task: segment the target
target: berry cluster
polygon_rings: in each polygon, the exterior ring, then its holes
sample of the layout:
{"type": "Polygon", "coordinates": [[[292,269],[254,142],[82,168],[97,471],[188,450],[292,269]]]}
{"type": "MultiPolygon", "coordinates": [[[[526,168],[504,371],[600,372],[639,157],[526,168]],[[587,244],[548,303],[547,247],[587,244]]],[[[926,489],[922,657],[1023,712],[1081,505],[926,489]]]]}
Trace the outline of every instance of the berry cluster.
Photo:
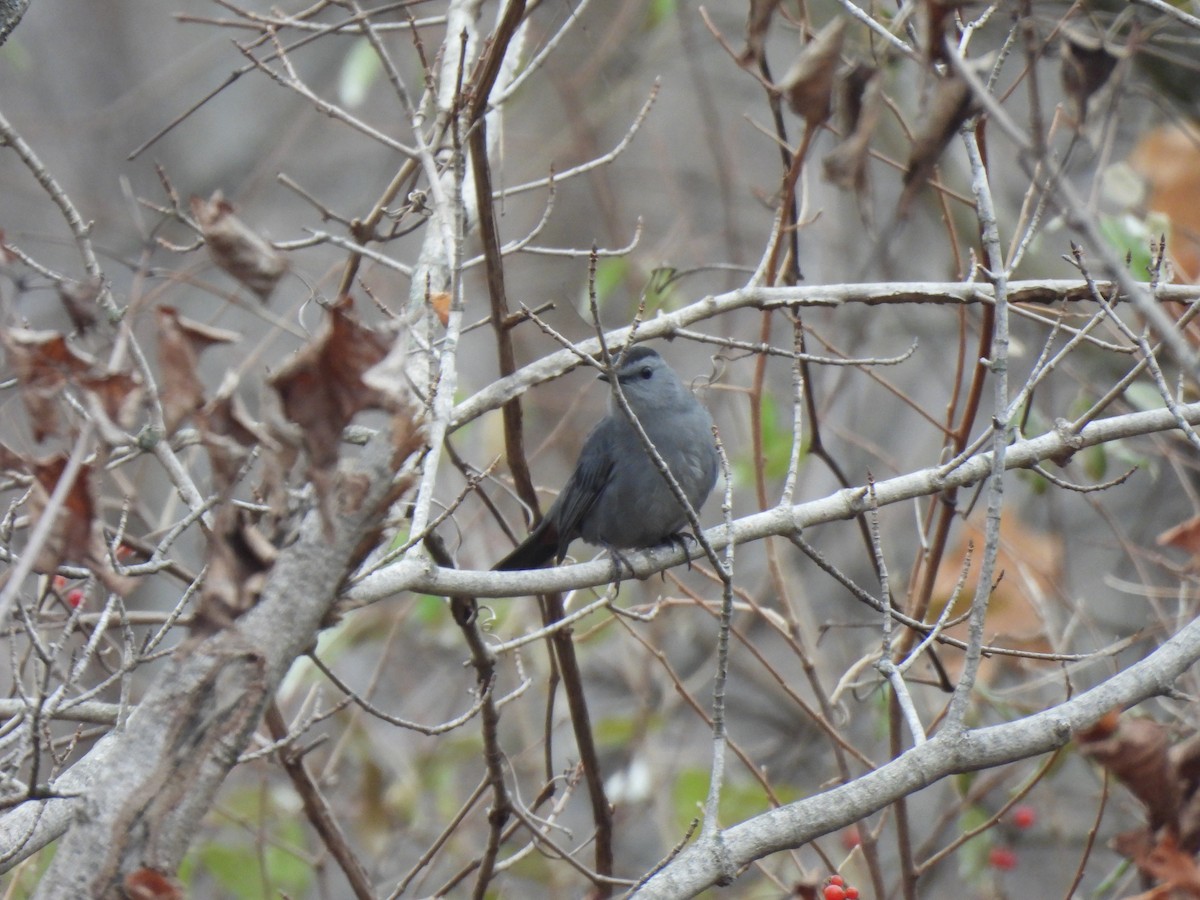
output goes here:
{"type": "MultiPolygon", "coordinates": [[[[991,847],[988,856],[988,863],[991,868],[1000,871],[1012,871],[1018,867],[1019,861],[1016,851],[1010,846],[1001,844],[991,847]]],[[[1013,809],[1009,820],[1011,825],[1018,831],[1028,831],[1037,823],[1037,812],[1033,806],[1025,804],[1017,806],[1013,809]]]]}
{"type": "Polygon", "coordinates": [[[64,576],[59,575],[55,575],[53,579],[53,586],[56,592],[59,592],[64,602],[73,609],[81,605],[87,597],[81,587],[74,587],[62,594],[63,589],[67,587],[68,581],[64,576]]]}
{"type": "Polygon", "coordinates": [[[832,875],[826,880],[823,892],[823,900],[858,900],[860,891],[855,887],[846,885],[843,878],[839,875],[832,875]]]}

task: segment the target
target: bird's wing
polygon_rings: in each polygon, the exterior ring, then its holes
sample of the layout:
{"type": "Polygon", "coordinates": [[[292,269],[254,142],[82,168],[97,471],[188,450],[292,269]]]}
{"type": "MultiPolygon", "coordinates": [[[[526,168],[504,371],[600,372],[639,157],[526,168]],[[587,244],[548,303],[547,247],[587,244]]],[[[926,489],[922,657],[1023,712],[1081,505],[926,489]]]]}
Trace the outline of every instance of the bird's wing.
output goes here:
{"type": "Polygon", "coordinates": [[[580,535],[582,523],[612,478],[614,467],[613,436],[608,433],[615,424],[610,416],[597,425],[587,437],[575,469],[559,497],[556,518],[558,528],[560,561],[570,542],[580,535]]]}

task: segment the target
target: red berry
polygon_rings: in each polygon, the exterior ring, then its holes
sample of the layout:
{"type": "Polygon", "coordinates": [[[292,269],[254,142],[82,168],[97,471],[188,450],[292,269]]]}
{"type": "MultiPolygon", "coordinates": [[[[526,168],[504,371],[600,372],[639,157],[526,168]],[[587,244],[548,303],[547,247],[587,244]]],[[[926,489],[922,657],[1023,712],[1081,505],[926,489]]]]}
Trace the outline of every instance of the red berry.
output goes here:
{"type": "Polygon", "coordinates": [[[839,874],[834,874],[828,878],[826,883],[830,885],[840,886],[844,886],[844,880],[839,874]]]}
{"type": "Polygon", "coordinates": [[[1030,805],[1021,805],[1013,808],[1011,819],[1014,826],[1019,829],[1024,830],[1033,826],[1037,819],[1037,814],[1035,808],[1030,805]]]}
{"type": "Polygon", "coordinates": [[[67,580],[65,576],[59,575],[55,575],[52,581],[54,590],[60,590],[66,586],[67,580]]]}
{"type": "Polygon", "coordinates": [[[859,892],[857,888],[853,887],[847,887],[845,892],[846,896],[846,900],[858,900],[859,896],[859,892]]]}
{"type": "Polygon", "coordinates": [[[1003,871],[1010,871],[1015,869],[1018,864],[1018,858],[1016,854],[1012,849],[1005,847],[993,847],[989,853],[989,864],[994,868],[1003,871]]]}
{"type": "Polygon", "coordinates": [[[846,892],[842,886],[834,884],[829,884],[824,889],[823,895],[826,900],[846,900],[846,892]]]}
{"type": "Polygon", "coordinates": [[[861,836],[857,826],[851,825],[842,831],[841,836],[841,841],[843,848],[847,851],[853,850],[861,844],[861,836]]]}
{"type": "Polygon", "coordinates": [[[84,593],[82,589],[78,588],[74,588],[65,595],[65,600],[68,605],[73,608],[77,608],[84,600],[84,593]]]}

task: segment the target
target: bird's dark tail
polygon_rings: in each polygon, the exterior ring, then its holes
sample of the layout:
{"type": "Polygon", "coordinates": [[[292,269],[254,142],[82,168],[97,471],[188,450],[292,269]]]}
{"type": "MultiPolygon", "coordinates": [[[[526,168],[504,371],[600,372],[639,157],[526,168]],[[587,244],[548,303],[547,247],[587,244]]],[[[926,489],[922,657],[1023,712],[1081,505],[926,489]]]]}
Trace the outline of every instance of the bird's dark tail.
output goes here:
{"type": "Polygon", "coordinates": [[[494,571],[514,571],[540,568],[555,558],[559,553],[559,545],[557,529],[551,527],[547,519],[543,519],[520,545],[499,562],[492,567],[494,571]]]}

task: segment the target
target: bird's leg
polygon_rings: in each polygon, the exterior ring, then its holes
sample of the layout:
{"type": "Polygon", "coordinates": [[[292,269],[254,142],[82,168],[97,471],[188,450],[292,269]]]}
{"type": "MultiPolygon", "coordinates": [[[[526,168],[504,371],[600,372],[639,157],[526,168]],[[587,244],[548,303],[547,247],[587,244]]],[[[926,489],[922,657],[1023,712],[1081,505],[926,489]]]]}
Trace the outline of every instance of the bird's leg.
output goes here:
{"type": "Polygon", "coordinates": [[[619,584],[622,579],[622,565],[628,572],[630,577],[636,577],[636,573],[632,565],[616,547],[603,543],[602,547],[608,553],[613,566],[613,570],[612,581],[619,584]]]}

